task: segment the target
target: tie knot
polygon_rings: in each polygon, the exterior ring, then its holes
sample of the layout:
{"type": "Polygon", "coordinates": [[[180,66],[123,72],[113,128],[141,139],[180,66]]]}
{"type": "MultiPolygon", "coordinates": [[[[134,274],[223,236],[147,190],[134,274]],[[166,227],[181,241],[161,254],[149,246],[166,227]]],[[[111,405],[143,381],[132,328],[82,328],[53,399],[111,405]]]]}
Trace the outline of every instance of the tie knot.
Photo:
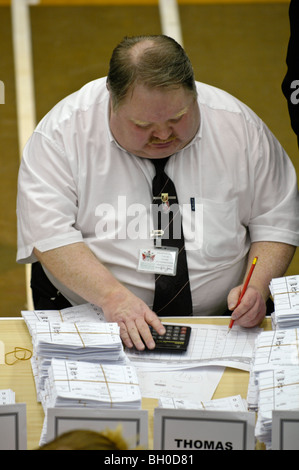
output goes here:
{"type": "Polygon", "coordinates": [[[169,158],[170,157],[165,157],[167,158],[155,159],[151,159],[152,162],[155,167],[156,171],[156,175],[157,174],[161,172],[164,172],[164,169],[167,162],[169,158]]]}

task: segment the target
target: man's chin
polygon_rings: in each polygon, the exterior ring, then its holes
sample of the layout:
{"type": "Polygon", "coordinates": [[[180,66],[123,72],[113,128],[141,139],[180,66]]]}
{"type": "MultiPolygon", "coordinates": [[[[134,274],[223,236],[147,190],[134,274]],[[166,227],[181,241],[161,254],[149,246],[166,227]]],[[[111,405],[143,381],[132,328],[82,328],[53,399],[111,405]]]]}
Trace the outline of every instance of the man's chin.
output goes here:
{"type": "Polygon", "coordinates": [[[157,158],[165,158],[170,156],[177,152],[177,151],[181,149],[177,141],[173,141],[167,144],[149,144],[144,151],[144,157],[146,154],[147,158],[150,158],[154,159],[157,158]]]}

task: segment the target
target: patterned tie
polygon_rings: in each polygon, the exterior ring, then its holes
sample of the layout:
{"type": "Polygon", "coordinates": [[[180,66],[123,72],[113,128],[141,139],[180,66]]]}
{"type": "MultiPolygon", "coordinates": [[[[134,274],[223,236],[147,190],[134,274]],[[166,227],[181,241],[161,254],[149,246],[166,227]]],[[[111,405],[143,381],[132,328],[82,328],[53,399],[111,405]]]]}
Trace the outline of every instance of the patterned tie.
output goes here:
{"type": "Polygon", "coordinates": [[[154,217],[154,221],[158,223],[158,227],[154,226],[155,230],[163,230],[164,234],[162,237],[162,246],[178,247],[177,271],[175,276],[171,276],[155,274],[155,295],[153,309],[159,316],[183,316],[192,315],[192,302],[189,279],[181,216],[177,198],[176,190],[173,182],[163,170],[169,158],[162,159],[153,159],[151,160],[155,167],[156,171],[156,175],[153,180],[153,202],[159,206],[158,213],[159,217],[154,217]]]}

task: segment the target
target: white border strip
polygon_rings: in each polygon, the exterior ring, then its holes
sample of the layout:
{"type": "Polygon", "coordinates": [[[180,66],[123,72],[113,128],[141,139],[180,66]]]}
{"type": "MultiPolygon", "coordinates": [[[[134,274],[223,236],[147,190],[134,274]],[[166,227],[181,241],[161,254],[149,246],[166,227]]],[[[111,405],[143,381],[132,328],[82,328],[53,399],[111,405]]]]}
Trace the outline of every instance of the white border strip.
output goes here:
{"type": "Polygon", "coordinates": [[[32,133],[36,125],[35,108],[35,103],[33,79],[32,51],[31,44],[31,30],[29,12],[29,8],[26,0],[12,0],[11,6],[12,18],[12,28],[13,38],[14,56],[16,95],[18,127],[18,133],[20,157],[26,142],[32,133]]]}
{"type": "MultiPolygon", "coordinates": [[[[28,4],[26,0],[12,0],[11,5],[12,27],[14,55],[15,78],[17,111],[18,135],[19,151],[21,160],[22,151],[28,139],[32,133],[36,125],[35,106],[33,70],[30,20],[28,4]]],[[[30,284],[31,265],[25,265],[27,308],[32,311],[33,305],[30,284]]]]}
{"type": "Polygon", "coordinates": [[[181,28],[179,13],[179,8],[176,0],[159,0],[159,6],[161,25],[163,34],[173,38],[183,47],[183,42],[181,28]]]}

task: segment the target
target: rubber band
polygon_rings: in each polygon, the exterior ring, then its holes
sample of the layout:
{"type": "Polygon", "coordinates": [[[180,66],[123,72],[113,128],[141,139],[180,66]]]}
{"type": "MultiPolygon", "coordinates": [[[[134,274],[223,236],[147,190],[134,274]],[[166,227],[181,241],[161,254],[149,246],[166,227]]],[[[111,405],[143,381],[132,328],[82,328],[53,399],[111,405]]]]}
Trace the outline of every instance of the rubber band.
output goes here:
{"type": "Polygon", "coordinates": [[[111,409],[113,405],[113,402],[109,386],[106,376],[104,369],[101,363],[100,365],[101,369],[105,382],[108,394],[109,394],[110,404],[111,409]]]}
{"type": "Polygon", "coordinates": [[[293,290],[291,291],[285,291],[273,293],[272,297],[273,296],[274,297],[278,295],[293,294],[298,294],[299,292],[299,290],[293,290]]]}
{"type": "Polygon", "coordinates": [[[26,348],[20,347],[15,347],[14,350],[9,352],[5,354],[5,364],[8,365],[13,365],[19,361],[26,361],[31,359],[32,355],[32,351],[26,348]],[[10,356],[13,355],[15,360],[13,362],[9,362],[7,359],[8,356],[10,356]]]}
{"type": "Polygon", "coordinates": [[[104,375],[104,380],[80,379],[75,378],[73,379],[68,379],[70,378],[64,379],[53,379],[53,382],[76,382],[83,383],[81,382],[94,383],[101,383],[106,384],[108,383],[114,385],[122,385],[135,386],[139,386],[139,383],[130,382],[110,381],[109,382],[107,381],[105,376],[104,375]]]}
{"type": "Polygon", "coordinates": [[[84,349],[86,347],[84,342],[82,338],[79,330],[76,323],[74,323],[74,325],[81,341],[83,346],[84,349]]]}
{"type": "Polygon", "coordinates": [[[286,387],[293,386],[298,386],[299,384],[299,382],[292,382],[294,383],[289,383],[276,385],[263,388],[260,389],[260,391],[266,391],[270,390],[279,389],[286,387]]]}

